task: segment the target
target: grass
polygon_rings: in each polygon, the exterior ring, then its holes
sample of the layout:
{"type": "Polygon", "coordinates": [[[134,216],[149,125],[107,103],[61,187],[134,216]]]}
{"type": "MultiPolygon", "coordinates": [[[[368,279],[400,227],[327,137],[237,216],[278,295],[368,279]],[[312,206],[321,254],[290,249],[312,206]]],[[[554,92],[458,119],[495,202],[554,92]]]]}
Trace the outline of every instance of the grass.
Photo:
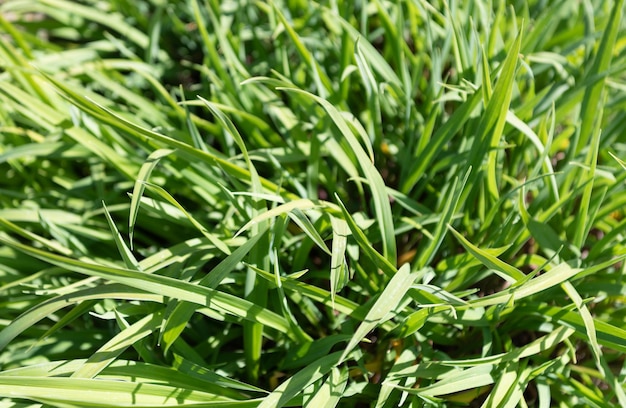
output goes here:
{"type": "Polygon", "coordinates": [[[626,407],[626,262],[625,182],[626,27],[622,19],[623,1],[341,1],[127,1],[6,0],[0,3],[0,176],[0,402],[5,407],[171,406],[314,407],[352,406],[626,407]]]}

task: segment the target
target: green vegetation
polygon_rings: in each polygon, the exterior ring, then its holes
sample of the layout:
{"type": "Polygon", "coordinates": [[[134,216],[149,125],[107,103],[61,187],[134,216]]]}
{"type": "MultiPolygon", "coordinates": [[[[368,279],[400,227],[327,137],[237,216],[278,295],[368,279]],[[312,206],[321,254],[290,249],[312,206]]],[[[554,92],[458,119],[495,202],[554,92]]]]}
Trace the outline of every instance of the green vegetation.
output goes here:
{"type": "Polygon", "coordinates": [[[622,20],[623,0],[438,1],[412,0],[311,1],[9,0],[0,2],[0,397],[2,407],[64,406],[393,407],[447,406],[520,407],[626,407],[626,162],[626,25],[622,20]]]}

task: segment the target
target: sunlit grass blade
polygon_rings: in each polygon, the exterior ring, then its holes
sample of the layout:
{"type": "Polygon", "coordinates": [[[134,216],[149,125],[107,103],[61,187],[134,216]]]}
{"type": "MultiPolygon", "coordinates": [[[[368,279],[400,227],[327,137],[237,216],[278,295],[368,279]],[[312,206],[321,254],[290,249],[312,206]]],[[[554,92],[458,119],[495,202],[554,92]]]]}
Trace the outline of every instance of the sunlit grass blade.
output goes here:
{"type": "Polygon", "coordinates": [[[308,199],[301,199],[297,200],[293,200],[275,207],[270,210],[257,215],[240,228],[236,235],[239,235],[249,229],[254,225],[258,225],[264,221],[277,217],[283,214],[287,214],[292,211],[297,209],[303,211],[309,209],[313,209],[318,207],[318,204],[308,199]]]}
{"type": "Polygon", "coordinates": [[[339,364],[341,357],[340,352],[335,352],[320,359],[294,374],[292,377],[283,383],[267,397],[263,399],[263,401],[258,408],[280,408],[290,403],[291,399],[297,396],[308,385],[313,383],[326,374],[334,367],[339,364]]]}
{"type": "MultiPolygon", "coordinates": [[[[274,282],[279,294],[281,307],[283,315],[288,322],[295,336],[299,338],[300,342],[304,344],[313,342],[313,340],[299,325],[287,301],[287,298],[282,287],[282,282],[280,278],[280,269],[278,265],[278,254],[274,249],[273,256],[274,277],[275,276],[274,282]]],[[[257,272],[258,268],[251,267],[257,272]]]]}
{"type": "MultiPolygon", "coordinates": [[[[601,137],[599,125],[600,121],[598,120],[591,136],[589,143],[589,150],[586,157],[585,164],[589,166],[589,170],[583,172],[584,177],[580,184],[585,184],[580,204],[580,214],[582,219],[588,221],[577,223],[573,239],[573,243],[577,248],[581,248],[585,240],[594,220],[594,216],[593,211],[590,211],[591,197],[595,183],[596,172],[598,159],[600,138],[601,137]]],[[[604,109],[600,108],[598,114],[601,118],[604,109]]]]}
{"type": "Polygon", "coordinates": [[[411,190],[429,167],[432,166],[434,158],[442,149],[466,123],[474,110],[479,104],[481,95],[478,93],[474,93],[462,104],[458,108],[446,122],[436,130],[432,138],[432,143],[425,145],[423,150],[418,150],[415,155],[417,159],[407,164],[406,175],[403,179],[401,184],[400,191],[406,194],[411,190]]]}
{"type": "Polygon", "coordinates": [[[114,268],[72,259],[49,253],[0,237],[0,242],[44,261],[81,273],[114,281],[151,292],[206,306],[216,307],[223,311],[245,319],[251,319],[274,328],[287,334],[288,330],[285,320],[274,313],[260,307],[240,298],[218,291],[188,283],[164,276],[150,275],[119,268],[114,268]]]}
{"type": "Polygon", "coordinates": [[[449,227],[450,230],[464,247],[475,257],[488,267],[494,270],[499,276],[508,281],[514,283],[525,278],[527,276],[518,269],[500,260],[487,252],[482,250],[471,243],[457,231],[451,227],[449,227]]]}
{"type": "MultiPolygon", "coordinates": [[[[179,202],[160,186],[146,182],[142,182],[143,185],[149,187],[151,191],[155,192],[169,203],[182,212],[197,229],[218,249],[227,255],[231,253],[230,248],[217,236],[209,231],[186,210],[183,207],[179,202]]],[[[132,209],[132,202],[131,207],[132,209]]]]}
{"type": "Polygon", "coordinates": [[[44,378],[36,377],[0,377],[0,395],[13,398],[25,398],[51,405],[94,407],[135,405],[145,407],[180,406],[181,404],[192,404],[197,407],[220,406],[221,401],[228,406],[240,407],[252,407],[257,405],[258,401],[237,402],[225,397],[217,396],[208,393],[163,385],[144,383],[123,382],[112,380],[66,378],[58,377],[44,378]]]}
{"type": "Polygon", "coordinates": [[[347,140],[355,155],[359,165],[370,185],[372,193],[377,222],[380,229],[383,246],[383,255],[390,263],[395,264],[397,255],[396,250],[395,235],[392,227],[393,223],[390,206],[383,179],[359,143],[346,121],[337,109],[327,101],[303,90],[286,88],[279,88],[284,91],[298,93],[305,95],[315,101],[323,107],[340,131],[343,137],[347,140]]]}
{"type": "Polygon", "coordinates": [[[425,387],[417,388],[413,388],[398,386],[394,387],[412,394],[423,395],[427,397],[439,397],[468,390],[474,389],[493,384],[496,379],[496,375],[494,371],[495,367],[489,364],[476,366],[463,370],[453,370],[443,375],[441,379],[434,384],[425,387]]]}
{"type": "Polygon", "coordinates": [[[103,209],[113,236],[115,242],[121,255],[127,269],[142,270],[138,262],[134,256],[131,251],[123,240],[111,216],[104,203],[103,204],[103,209]]]}
{"type": "Polygon", "coordinates": [[[333,305],[335,294],[345,286],[349,279],[348,273],[349,274],[346,262],[345,254],[347,246],[347,239],[350,232],[348,225],[345,221],[331,216],[331,223],[333,231],[332,248],[330,272],[330,289],[333,305]]]}
{"type": "MultiPolygon", "coordinates": [[[[490,195],[494,200],[499,197],[496,174],[498,147],[506,121],[506,118],[513,92],[515,73],[521,42],[521,32],[510,48],[506,58],[502,65],[499,77],[485,111],[479,127],[479,134],[477,137],[483,145],[483,148],[489,148],[487,163],[487,189],[490,195]]],[[[477,161],[480,156],[478,150],[480,144],[477,143],[471,154],[472,158],[472,165],[477,167],[476,172],[480,166],[480,162],[477,161]]]]}
{"type": "Polygon", "coordinates": [[[316,392],[310,400],[306,401],[304,406],[314,408],[316,407],[333,408],[338,404],[348,382],[348,370],[344,369],[340,370],[333,367],[328,378],[316,392]]]}
{"type": "Polygon", "coordinates": [[[356,345],[363,340],[366,334],[386,320],[390,317],[390,312],[397,307],[415,279],[417,274],[411,272],[410,267],[405,263],[391,279],[378,298],[371,307],[362,323],[359,326],[348,344],[344,350],[340,361],[344,361],[356,345]]]}
{"type": "Polygon", "coordinates": [[[602,94],[606,80],[602,77],[610,66],[613,52],[619,31],[623,13],[624,0],[616,0],[611,10],[610,17],[606,27],[603,31],[602,38],[600,42],[592,64],[590,68],[586,73],[588,79],[594,78],[594,83],[590,86],[586,88],[584,97],[581,106],[581,120],[579,137],[575,137],[571,145],[571,150],[570,158],[577,156],[593,137],[595,128],[602,117],[601,113],[598,117],[598,112],[602,112],[601,106],[602,94]]]}
{"type": "Polygon", "coordinates": [[[431,239],[428,245],[418,256],[415,262],[415,269],[422,269],[431,262],[443,240],[449,224],[455,212],[460,198],[469,177],[471,170],[470,168],[457,188],[457,179],[454,180],[447,191],[448,198],[445,203],[431,239]]]}
{"type": "Polygon", "coordinates": [[[36,307],[26,311],[13,321],[0,332],[0,349],[4,349],[11,340],[40,320],[67,306],[82,302],[106,298],[110,298],[151,301],[156,302],[163,301],[163,297],[128,288],[118,284],[111,284],[109,285],[103,285],[88,289],[75,291],[71,293],[52,298],[41,303],[36,307]]]}
{"type": "Polygon", "coordinates": [[[93,354],[88,360],[71,375],[72,378],[95,378],[101,371],[118,357],[128,348],[148,335],[158,328],[162,320],[162,316],[156,314],[152,314],[144,317],[144,318],[129,326],[123,327],[121,331],[93,354]]]}
{"type": "MultiPolygon", "coordinates": [[[[262,230],[259,234],[249,239],[242,245],[234,251],[197,283],[212,289],[216,289],[219,285],[227,276],[245,257],[255,246],[259,240],[266,232],[262,230]]],[[[198,305],[185,302],[181,302],[176,305],[166,318],[162,331],[162,339],[166,353],[173,343],[181,334],[198,305]]]]}
{"type": "Polygon", "coordinates": [[[572,268],[567,263],[561,263],[547,272],[535,278],[528,280],[521,286],[515,286],[504,291],[475,300],[470,302],[474,307],[481,306],[493,305],[506,302],[511,298],[517,300],[547,289],[563,282],[573,277],[582,272],[580,269],[572,268]]]}
{"type": "Polygon", "coordinates": [[[389,276],[393,276],[396,271],[394,264],[384,257],[372,247],[366,236],[356,223],[343,204],[337,196],[337,200],[338,200],[345,219],[351,231],[353,236],[359,245],[361,249],[374,263],[378,267],[386,274],[389,276]]]}
{"type": "Polygon", "coordinates": [[[133,244],[133,234],[136,221],[139,210],[139,204],[145,188],[145,182],[149,179],[150,175],[158,163],[160,159],[174,152],[173,150],[167,149],[159,149],[149,155],[145,162],[141,167],[133,188],[131,200],[129,222],[129,233],[131,249],[133,244]]]}

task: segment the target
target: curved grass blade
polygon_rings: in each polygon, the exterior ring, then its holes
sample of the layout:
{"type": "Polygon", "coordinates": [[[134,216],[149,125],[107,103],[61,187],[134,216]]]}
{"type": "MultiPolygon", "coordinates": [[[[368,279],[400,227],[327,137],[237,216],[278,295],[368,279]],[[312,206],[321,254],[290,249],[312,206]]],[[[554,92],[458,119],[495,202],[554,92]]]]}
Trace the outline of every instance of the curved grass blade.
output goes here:
{"type": "Polygon", "coordinates": [[[309,385],[317,381],[340,363],[341,359],[341,352],[335,352],[316,361],[310,364],[306,367],[295,374],[283,383],[268,396],[264,398],[258,408],[280,408],[290,403],[291,399],[295,397],[303,391],[309,385]]]}
{"type": "Polygon", "coordinates": [[[386,286],[370,309],[341,355],[340,361],[343,362],[355,346],[373,329],[385,321],[391,316],[390,312],[398,306],[416,278],[418,274],[412,273],[409,265],[405,264],[394,275],[386,286]]]}
{"type": "Polygon", "coordinates": [[[94,378],[105,368],[124,352],[127,348],[132,346],[156,330],[157,330],[162,321],[162,315],[158,314],[150,314],[144,317],[132,325],[126,327],[102,346],[80,367],[71,375],[71,378],[94,378]]]}
{"type": "Polygon", "coordinates": [[[347,223],[339,218],[331,217],[331,223],[333,232],[330,277],[330,288],[332,305],[334,306],[335,294],[345,286],[349,280],[347,264],[346,263],[345,254],[347,247],[347,238],[350,233],[350,230],[347,223]]]}
{"type": "MultiPolygon", "coordinates": [[[[478,299],[469,301],[471,307],[478,307],[489,306],[499,304],[504,304],[512,298],[516,301],[555,286],[581,273],[583,269],[573,268],[566,263],[561,263],[547,272],[539,276],[532,279],[523,281],[523,285],[515,286],[501,292],[478,299]]],[[[459,308],[463,308],[467,306],[459,306],[459,308]]]]}
{"type": "Polygon", "coordinates": [[[496,380],[496,365],[486,364],[472,367],[464,370],[452,370],[443,375],[441,379],[433,384],[425,387],[415,388],[395,385],[391,385],[396,388],[411,394],[419,395],[429,397],[439,397],[464,391],[474,389],[493,384],[496,380]]]}
{"type": "Polygon", "coordinates": [[[219,250],[227,255],[231,253],[230,248],[214,234],[210,232],[199,222],[173,197],[164,189],[157,185],[147,182],[143,182],[142,184],[149,187],[152,191],[156,193],[183,213],[190,222],[219,250]]]}
{"type": "Polygon", "coordinates": [[[0,350],[4,349],[13,339],[42,319],[54,314],[57,311],[74,304],[104,299],[117,299],[143,301],[163,303],[165,298],[164,296],[141,291],[117,283],[113,283],[76,291],[46,300],[17,317],[7,326],[0,333],[0,350]]]}
{"type": "Polygon", "coordinates": [[[280,272],[278,254],[274,247],[273,256],[274,275],[275,277],[274,282],[278,291],[281,309],[285,318],[290,325],[295,337],[299,338],[299,344],[313,343],[313,339],[299,326],[296,319],[291,311],[285,295],[280,277],[280,272]]]}
{"type": "Polygon", "coordinates": [[[393,220],[388,196],[384,182],[382,177],[353,133],[345,119],[335,107],[324,99],[303,90],[291,88],[282,88],[276,88],[288,92],[298,93],[308,97],[320,104],[326,111],[343,136],[347,141],[351,148],[365,177],[368,181],[371,189],[378,226],[381,232],[382,243],[383,247],[383,255],[388,262],[395,266],[397,255],[395,237],[393,226],[393,220]]]}
{"type": "Polygon", "coordinates": [[[113,235],[114,240],[122,258],[124,261],[126,268],[133,270],[141,271],[141,267],[129,248],[127,247],[115,225],[115,224],[106,206],[103,201],[103,210],[110,228],[113,235]]]}
{"type": "Polygon", "coordinates": [[[383,271],[387,276],[391,277],[396,273],[396,269],[393,263],[390,262],[378,252],[374,249],[361,229],[356,223],[352,216],[349,213],[337,195],[336,198],[338,201],[345,219],[354,237],[362,251],[373,261],[375,265],[383,271]]]}
{"type": "Polygon", "coordinates": [[[219,313],[228,313],[243,319],[266,325],[284,333],[290,332],[287,322],[280,316],[268,310],[239,297],[205,287],[195,285],[168,277],[142,273],[125,269],[85,262],[49,253],[14,241],[0,236],[0,242],[8,246],[41,260],[73,271],[91,276],[96,276],[143,290],[157,294],[167,296],[216,309],[219,313]]]}
{"type": "Polygon", "coordinates": [[[89,407],[133,406],[142,407],[184,406],[203,407],[219,407],[222,403],[230,407],[254,407],[258,405],[258,401],[244,401],[238,402],[228,398],[190,389],[145,383],[126,382],[111,380],[52,377],[16,377],[0,376],[0,396],[15,398],[22,398],[40,402],[54,406],[89,407]]]}
{"type": "MultiPolygon", "coordinates": [[[[266,231],[264,230],[248,240],[223,260],[219,264],[197,283],[197,285],[215,289],[255,246],[266,231]]],[[[198,307],[196,304],[185,302],[178,303],[172,312],[166,319],[162,333],[162,340],[165,345],[165,352],[167,352],[176,339],[180,336],[190,318],[198,307]]]]}
{"type": "Polygon", "coordinates": [[[334,408],[338,404],[341,397],[344,393],[348,381],[349,375],[348,377],[349,372],[346,368],[340,369],[333,367],[328,378],[315,393],[310,400],[309,399],[303,407],[318,408],[334,408]]]}
{"type": "Polygon", "coordinates": [[[525,279],[526,275],[518,269],[502,261],[488,252],[482,250],[471,243],[451,226],[447,226],[467,251],[471,253],[474,257],[482,262],[486,266],[492,269],[501,277],[509,282],[513,283],[525,279]]]}
{"type": "Polygon", "coordinates": [[[145,184],[160,159],[174,152],[172,149],[158,149],[150,154],[143,165],[141,167],[134,184],[130,207],[129,226],[130,248],[133,249],[133,234],[136,221],[139,210],[139,204],[145,188],[145,184]]]}

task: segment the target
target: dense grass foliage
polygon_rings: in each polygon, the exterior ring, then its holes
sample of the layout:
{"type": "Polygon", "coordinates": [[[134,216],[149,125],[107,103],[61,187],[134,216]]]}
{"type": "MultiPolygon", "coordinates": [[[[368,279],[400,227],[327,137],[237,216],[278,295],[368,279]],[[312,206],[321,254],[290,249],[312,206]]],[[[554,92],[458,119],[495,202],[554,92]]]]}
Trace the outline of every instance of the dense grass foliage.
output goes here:
{"type": "Polygon", "coordinates": [[[60,406],[407,407],[469,405],[479,407],[626,407],[626,214],[626,94],[626,37],[622,0],[439,1],[407,0],[314,1],[7,0],[0,2],[0,399],[6,407],[60,406]]]}

